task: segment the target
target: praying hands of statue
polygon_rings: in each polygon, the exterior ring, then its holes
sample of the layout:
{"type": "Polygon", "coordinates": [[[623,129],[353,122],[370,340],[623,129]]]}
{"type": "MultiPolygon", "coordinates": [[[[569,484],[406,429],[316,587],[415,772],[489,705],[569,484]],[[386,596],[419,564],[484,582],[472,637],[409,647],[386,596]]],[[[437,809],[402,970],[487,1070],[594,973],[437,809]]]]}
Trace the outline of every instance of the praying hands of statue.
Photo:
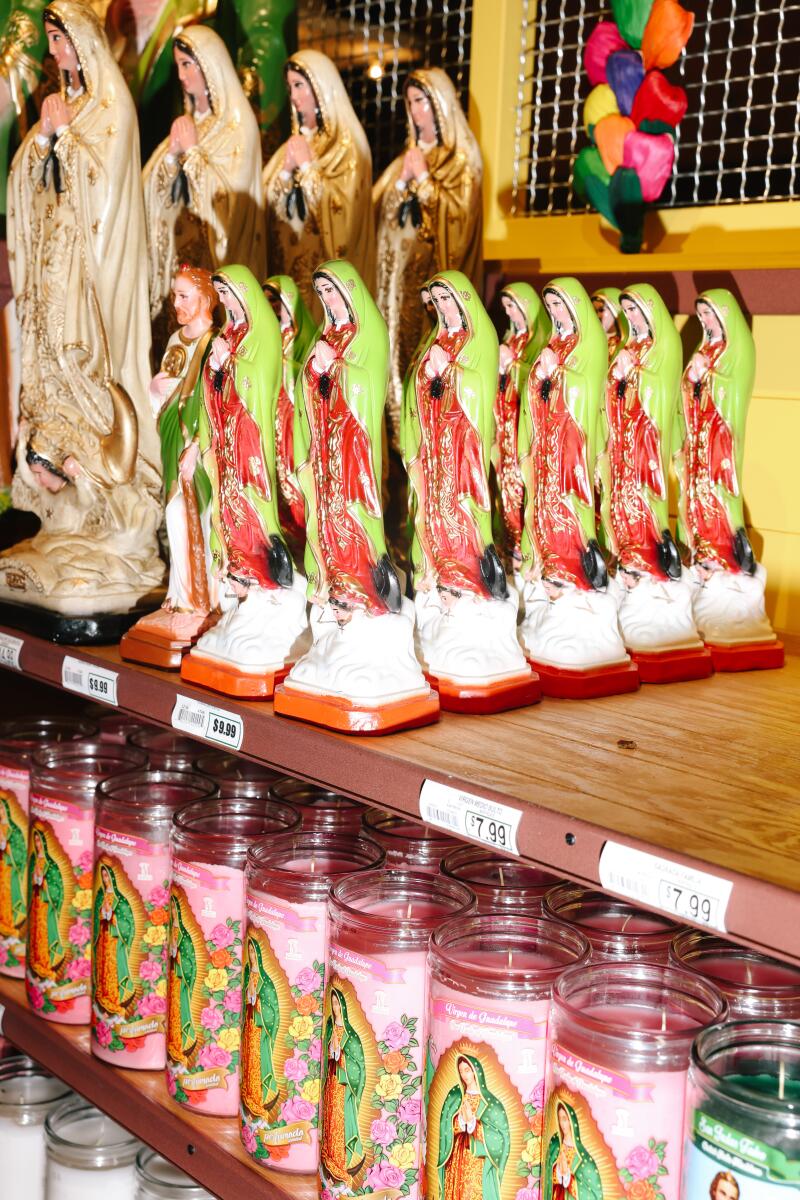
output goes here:
{"type": "Polygon", "coordinates": [[[537,378],[542,381],[551,378],[558,368],[558,359],[556,353],[549,347],[545,347],[539,356],[534,369],[537,378]]]}
{"type": "Polygon", "coordinates": [[[499,372],[501,375],[506,373],[513,360],[513,352],[507,344],[501,342],[499,349],[499,372]]]}
{"type": "Polygon", "coordinates": [[[179,157],[198,144],[197,129],[193,118],[189,114],[184,114],[173,121],[170,131],[169,142],[169,153],[174,157],[179,157]]]}
{"type": "Polygon", "coordinates": [[[709,359],[703,354],[698,352],[693,355],[688,368],[688,377],[692,383],[700,383],[710,367],[709,359]]]}
{"type": "Polygon", "coordinates": [[[315,348],[313,359],[313,364],[316,371],[321,374],[327,373],[336,357],[336,351],[325,341],[320,338],[315,348]]]}
{"type": "Polygon", "coordinates": [[[633,357],[627,350],[623,349],[618,354],[614,361],[612,368],[612,373],[617,380],[623,380],[630,374],[635,364],[633,357]]]}
{"type": "Polygon", "coordinates": [[[291,171],[310,162],[313,156],[306,138],[299,134],[295,134],[288,139],[284,153],[284,170],[291,171]]]}
{"type": "Polygon", "coordinates": [[[224,367],[230,356],[230,350],[228,344],[222,336],[216,336],[212,343],[210,358],[210,365],[212,369],[216,371],[224,367]]]}
{"type": "Polygon", "coordinates": [[[42,104],[40,122],[40,129],[43,136],[51,137],[60,129],[70,124],[72,117],[72,111],[70,107],[60,94],[56,93],[46,97],[42,104]]]}
{"type": "Polygon", "coordinates": [[[403,166],[400,177],[403,182],[407,183],[413,180],[418,181],[428,173],[429,168],[424,153],[417,147],[415,146],[408,149],[404,155],[403,166]]]}

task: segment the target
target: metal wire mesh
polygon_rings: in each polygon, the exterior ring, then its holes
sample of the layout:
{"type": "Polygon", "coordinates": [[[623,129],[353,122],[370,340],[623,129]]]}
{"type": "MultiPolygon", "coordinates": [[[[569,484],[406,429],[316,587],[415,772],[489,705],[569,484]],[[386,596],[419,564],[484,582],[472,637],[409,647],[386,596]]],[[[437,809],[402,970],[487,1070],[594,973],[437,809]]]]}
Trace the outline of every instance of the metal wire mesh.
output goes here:
{"type": "MultiPolygon", "coordinates": [[[[800,0],[681,0],[695,15],[695,27],[685,52],[669,74],[688,92],[688,112],[678,130],[675,172],[658,205],[665,207],[794,199],[800,190],[800,0]]],[[[588,143],[581,116],[589,86],[582,63],[583,46],[596,21],[611,14],[605,0],[525,0],[520,46],[512,211],[533,216],[583,211],[585,206],[572,190],[573,165],[580,149],[588,143]]]]}
{"type": "Polygon", "coordinates": [[[401,151],[408,133],[402,91],[406,76],[416,67],[434,65],[444,68],[453,80],[466,110],[468,95],[473,0],[298,0],[298,45],[322,51],[336,63],[371,145],[375,170],[379,172],[401,151]]]}

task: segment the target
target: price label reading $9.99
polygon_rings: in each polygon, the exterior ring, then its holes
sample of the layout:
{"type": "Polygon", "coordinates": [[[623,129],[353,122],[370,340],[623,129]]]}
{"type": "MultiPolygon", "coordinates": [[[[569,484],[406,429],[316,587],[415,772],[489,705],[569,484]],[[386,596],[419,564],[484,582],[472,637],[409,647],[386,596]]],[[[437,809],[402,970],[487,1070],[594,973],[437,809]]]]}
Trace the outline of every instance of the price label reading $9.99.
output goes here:
{"type": "Polygon", "coordinates": [[[188,697],[177,695],[172,714],[172,724],[174,728],[195,736],[201,737],[235,751],[241,748],[244,732],[242,719],[239,715],[188,697]]]}
{"type": "Polygon", "coordinates": [[[420,793],[420,815],[426,822],[459,836],[470,838],[499,851],[518,855],[517,832],[522,815],[521,811],[495,801],[431,780],[425,780],[420,793]]]}
{"type": "Polygon", "coordinates": [[[118,673],[114,671],[84,662],[71,656],[65,656],[62,662],[62,685],[65,689],[73,691],[98,701],[114,706],[118,704],[117,693],[118,673]]]}

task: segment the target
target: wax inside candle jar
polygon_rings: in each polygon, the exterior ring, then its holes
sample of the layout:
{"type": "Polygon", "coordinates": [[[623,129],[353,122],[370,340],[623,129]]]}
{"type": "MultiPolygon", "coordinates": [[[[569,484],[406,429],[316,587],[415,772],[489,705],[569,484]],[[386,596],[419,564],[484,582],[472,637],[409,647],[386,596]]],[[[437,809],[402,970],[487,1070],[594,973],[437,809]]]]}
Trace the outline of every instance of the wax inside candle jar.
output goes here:
{"type": "Polygon", "coordinates": [[[718,936],[688,929],[674,939],[670,952],[671,961],[715,982],[727,997],[733,1017],[741,1018],[757,1016],[794,1020],[800,1018],[800,972],[797,968],[727,942],[718,936]]]}
{"type": "Polygon", "coordinates": [[[594,961],[626,959],[648,961],[667,965],[671,940],[681,929],[668,918],[641,910],[623,901],[583,889],[573,884],[565,884],[548,891],[544,904],[545,912],[556,919],[567,922],[583,930],[591,943],[594,961]]]}
{"type": "Polygon", "coordinates": [[[540,912],[545,894],[560,882],[558,878],[536,867],[504,858],[478,847],[466,846],[448,853],[441,864],[442,873],[458,880],[470,887],[476,894],[479,912],[501,912],[512,910],[534,915],[540,912]]]}
{"type": "Polygon", "coordinates": [[[363,808],[358,802],[332,791],[320,788],[300,780],[287,777],[275,783],[270,790],[270,798],[292,804],[301,813],[304,831],[325,830],[356,833],[361,829],[363,808]]]}
{"type": "Polygon", "coordinates": [[[387,857],[387,866],[392,869],[430,870],[438,873],[442,859],[460,844],[435,827],[418,824],[401,816],[376,810],[368,810],[363,817],[363,827],[366,833],[384,847],[387,857]]]}
{"type": "Polygon", "coordinates": [[[49,1111],[71,1093],[67,1085],[42,1071],[35,1063],[23,1056],[15,1056],[0,1063],[0,1163],[2,1167],[2,1187],[0,1191],[4,1200],[42,1200],[44,1195],[45,1165],[44,1121],[49,1111]]]}
{"type": "Polygon", "coordinates": [[[110,1118],[85,1102],[76,1100],[61,1105],[50,1114],[45,1125],[45,1136],[47,1148],[46,1200],[133,1200],[135,1184],[134,1161],[141,1143],[110,1118]]]}

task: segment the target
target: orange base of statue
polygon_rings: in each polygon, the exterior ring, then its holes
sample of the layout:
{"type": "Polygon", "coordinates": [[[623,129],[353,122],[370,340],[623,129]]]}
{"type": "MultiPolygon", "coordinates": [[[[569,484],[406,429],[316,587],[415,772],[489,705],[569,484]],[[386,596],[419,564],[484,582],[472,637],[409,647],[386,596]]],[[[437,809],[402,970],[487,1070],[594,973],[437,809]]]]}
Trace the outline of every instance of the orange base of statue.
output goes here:
{"type": "Polygon", "coordinates": [[[542,694],[547,697],[571,699],[591,699],[637,691],[640,685],[639,673],[636,664],[632,662],[585,670],[572,670],[553,667],[529,659],[530,664],[539,677],[542,694]]]}
{"type": "Polygon", "coordinates": [[[484,686],[459,684],[447,679],[426,674],[426,678],[439,693],[440,707],[444,711],[481,715],[486,715],[535,704],[541,700],[542,691],[537,673],[533,671],[527,676],[501,680],[484,686]]]}
{"type": "Polygon", "coordinates": [[[292,663],[274,672],[254,673],[245,672],[233,666],[190,652],[183,660],[181,667],[181,679],[191,683],[200,685],[225,695],[243,699],[272,699],[277,684],[285,678],[291,668],[292,663]]]}
{"type": "Polygon", "coordinates": [[[362,735],[379,735],[435,723],[439,718],[440,709],[439,698],[433,689],[426,695],[397,701],[375,708],[359,705],[341,698],[326,696],[286,687],[282,683],[275,691],[274,705],[275,713],[346,733],[362,735]]]}
{"type": "Polygon", "coordinates": [[[783,645],[779,640],[766,643],[752,643],[733,646],[724,646],[707,643],[707,647],[713,661],[714,669],[718,672],[733,672],[763,669],[776,669],[784,667],[785,655],[783,645]]]}
{"type": "Polygon", "coordinates": [[[180,670],[183,654],[191,648],[191,643],[168,641],[159,642],[155,639],[140,637],[131,632],[123,636],[119,644],[120,655],[124,660],[141,663],[168,670],[180,670]]]}
{"type": "Polygon", "coordinates": [[[632,653],[632,657],[638,668],[641,683],[657,684],[708,678],[714,673],[714,665],[711,654],[707,648],[696,648],[654,653],[632,653]]]}

